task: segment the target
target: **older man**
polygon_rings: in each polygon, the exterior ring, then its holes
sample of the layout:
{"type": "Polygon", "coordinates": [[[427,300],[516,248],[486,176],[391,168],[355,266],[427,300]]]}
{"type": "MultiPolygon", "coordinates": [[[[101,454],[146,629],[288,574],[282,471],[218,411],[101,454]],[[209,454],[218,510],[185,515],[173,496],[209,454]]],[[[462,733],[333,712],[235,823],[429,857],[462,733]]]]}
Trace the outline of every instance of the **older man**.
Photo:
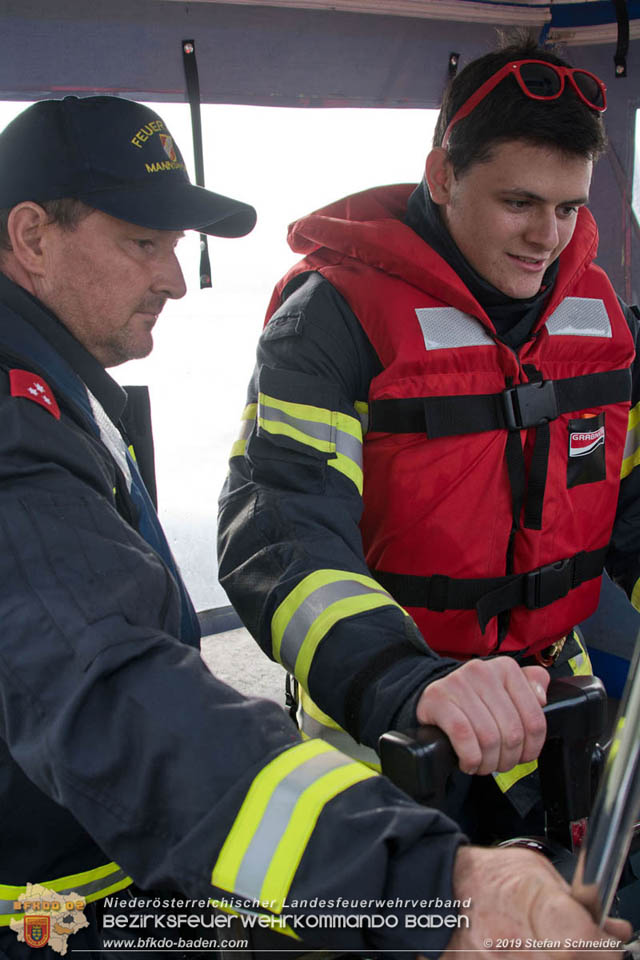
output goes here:
{"type": "Polygon", "coordinates": [[[283,711],[267,701],[248,701],[211,675],[198,657],[198,622],[134,460],[121,419],[128,399],[104,368],[150,353],[152,329],[167,299],[181,297],[186,289],[174,250],[185,228],[234,237],[250,231],[255,215],[251,207],[190,185],[178,147],[157,114],[122,98],[72,98],[38,103],[21,114],[0,136],[0,203],[3,227],[0,284],[0,705],[0,803],[2,830],[0,873],[0,955],[12,958],[50,941],[59,953],[71,934],[75,950],[110,945],[100,939],[100,912],[107,935],[144,929],[146,949],[153,950],[170,925],[180,944],[197,925],[210,931],[209,898],[247,922],[258,918],[311,945],[354,950],[442,951],[452,931],[443,921],[447,898],[472,898],[470,931],[463,922],[452,943],[464,947],[482,943],[497,903],[496,934],[600,936],[587,914],[571,901],[551,868],[532,854],[489,852],[460,846],[462,837],[451,820],[413,804],[383,779],[320,740],[302,741],[283,711]],[[131,886],[156,894],[148,909],[130,897],[131,886]],[[418,913],[437,916],[425,930],[407,917],[418,913]],[[518,875],[513,892],[502,883],[506,873],[518,875]],[[376,927],[369,917],[383,909],[385,923],[376,927]]]}

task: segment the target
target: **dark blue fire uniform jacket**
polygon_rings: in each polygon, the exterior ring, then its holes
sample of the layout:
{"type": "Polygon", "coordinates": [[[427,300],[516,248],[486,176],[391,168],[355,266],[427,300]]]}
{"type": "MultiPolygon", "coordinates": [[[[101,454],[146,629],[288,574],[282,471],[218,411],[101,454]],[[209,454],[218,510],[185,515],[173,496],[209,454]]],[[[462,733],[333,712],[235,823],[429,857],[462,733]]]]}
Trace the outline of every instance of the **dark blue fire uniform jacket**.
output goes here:
{"type": "MultiPolygon", "coordinates": [[[[38,301],[0,275],[0,818],[0,957],[26,957],[28,949],[18,939],[22,915],[15,906],[29,883],[85,898],[89,909],[109,894],[123,895],[132,880],[141,890],[172,891],[193,899],[213,898],[227,907],[284,917],[287,928],[311,946],[333,945],[339,949],[438,952],[447,944],[450,928],[420,930],[404,923],[375,930],[368,926],[296,928],[296,918],[322,913],[335,917],[369,913],[362,901],[393,900],[392,913],[417,912],[410,902],[451,897],[452,862],[462,837],[449,819],[414,804],[386,781],[319,740],[303,741],[280,707],[267,701],[247,700],[210,674],[197,651],[197,622],[118,425],[127,396],[74,338],[38,301]]],[[[95,929],[76,933],[68,949],[95,945],[95,929]]]]}

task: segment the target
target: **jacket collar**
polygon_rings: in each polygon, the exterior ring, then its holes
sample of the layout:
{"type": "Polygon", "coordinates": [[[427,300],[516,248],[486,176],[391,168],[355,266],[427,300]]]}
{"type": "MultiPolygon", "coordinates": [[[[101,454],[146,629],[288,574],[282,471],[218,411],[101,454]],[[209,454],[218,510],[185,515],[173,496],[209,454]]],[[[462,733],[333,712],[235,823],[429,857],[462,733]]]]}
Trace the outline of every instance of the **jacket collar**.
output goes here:
{"type": "MultiPolygon", "coordinates": [[[[98,400],[110,419],[117,424],[123,414],[127,401],[126,391],[113,380],[102,366],[71,333],[64,325],[44,304],[22,287],[12,281],[5,275],[0,272],[0,301],[35,329],[54,351],[62,357],[98,400]]],[[[0,327],[0,342],[2,339],[2,332],[0,327]]]]}
{"type": "MultiPolygon", "coordinates": [[[[313,255],[314,262],[329,264],[342,262],[347,256],[400,278],[441,301],[482,319],[490,329],[495,330],[487,311],[469,289],[462,284],[454,267],[404,222],[410,196],[416,189],[416,184],[402,184],[371,189],[340,200],[293,223],[289,228],[288,241],[293,250],[304,255],[313,255]]],[[[536,325],[561,301],[566,291],[587,269],[597,250],[597,227],[587,208],[580,208],[573,238],[559,258],[558,271],[551,295],[544,305],[536,325]]]]}

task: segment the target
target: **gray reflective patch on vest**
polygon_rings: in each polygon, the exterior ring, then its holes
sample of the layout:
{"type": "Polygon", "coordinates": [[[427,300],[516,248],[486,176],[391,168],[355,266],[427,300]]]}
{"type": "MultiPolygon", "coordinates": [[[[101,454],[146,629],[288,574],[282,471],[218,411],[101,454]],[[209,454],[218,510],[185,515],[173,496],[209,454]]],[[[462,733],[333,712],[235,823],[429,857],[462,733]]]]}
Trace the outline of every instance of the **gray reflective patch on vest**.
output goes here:
{"type": "Polygon", "coordinates": [[[601,299],[572,297],[567,297],[559,305],[551,316],[546,320],[546,325],[549,335],[561,335],[612,338],[611,324],[604,303],[601,299]]]}
{"type": "Polygon", "coordinates": [[[235,880],[235,890],[243,896],[257,900],[261,899],[262,886],[274,855],[292,816],[296,805],[307,788],[322,776],[339,767],[352,763],[351,759],[339,753],[332,751],[316,755],[292,771],[278,784],[268,802],[264,814],[241,863],[235,880]]]}
{"type": "Polygon", "coordinates": [[[436,308],[416,308],[416,314],[423,334],[426,350],[448,349],[469,346],[495,346],[496,344],[479,321],[470,315],[451,307],[440,307],[436,308]]]}

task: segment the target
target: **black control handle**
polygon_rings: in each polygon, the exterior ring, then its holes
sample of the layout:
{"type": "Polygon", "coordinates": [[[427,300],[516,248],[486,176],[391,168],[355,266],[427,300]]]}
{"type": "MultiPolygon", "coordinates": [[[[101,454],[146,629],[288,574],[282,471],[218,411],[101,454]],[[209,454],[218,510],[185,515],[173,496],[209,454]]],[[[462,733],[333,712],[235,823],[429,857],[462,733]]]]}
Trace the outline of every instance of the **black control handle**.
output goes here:
{"type": "MultiPolygon", "coordinates": [[[[601,681],[591,675],[556,679],[550,684],[544,711],[547,721],[547,739],[539,762],[545,808],[551,808],[554,822],[561,824],[562,841],[566,840],[565,824],[588,815],[591,803],[591,776],[592,758],[598,738],[602,737],[606,727],[607,707],[606,692],[601,681]]],[[[378,747],[383,773],[414,799],[426,805],[445,810],[447,782],[458,765],[457,757],[446,734],[437,726],[422,726],[403,732],[389,731],[380,738],[378,747]]]]}

